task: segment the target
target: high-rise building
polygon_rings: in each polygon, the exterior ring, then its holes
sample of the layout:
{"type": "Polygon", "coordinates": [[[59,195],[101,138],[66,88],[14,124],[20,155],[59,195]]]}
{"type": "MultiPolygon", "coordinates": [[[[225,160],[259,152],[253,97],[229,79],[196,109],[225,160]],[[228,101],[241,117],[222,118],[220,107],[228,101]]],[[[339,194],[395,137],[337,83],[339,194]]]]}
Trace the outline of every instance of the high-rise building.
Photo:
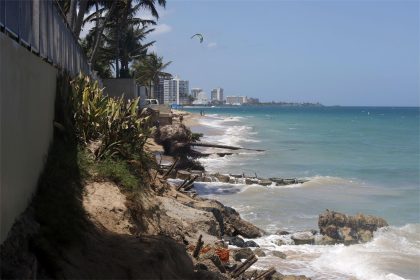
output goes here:
{"type": "Polygon", "coordinates": [[[189,99],[188,95],[189,91],[189,81],[179,79],[176,75],[175,78],[168,80],[164,80],[164,85],[163,89],[164,93],[164,104],[169,104],[169,105],[173,104],[184,105],[189,104],[189,99]]]}
{"type": "Polygon", "coordinates": [[[211,91],[211,101],[214,101],[223,102],[224,98],[223,100],[223,88],[216,88],[211,91]]]}
{"type": "Polygon", "coordinates": [[[245,103],[247,103],[247,97],[245,96],[227,96],[226,99],[226,104],[235,105],[241,105],[245,103]]]}
{"type": "Polygon", "coordinates": [[[169,76],[159,77],[158,82],[157,84],[153,86],[153,93],[155,98],[158,99],[158,100],[160,104],[164,104],[164,81],[172,79],[172,77],[170,74],[169,76]]]}
{"type": "Polygon", "coordinates": [[[197,99],[198,94],[203,91],[201,88],[192,88],[191,91],[191,96],[195,99],[197,99]]]}

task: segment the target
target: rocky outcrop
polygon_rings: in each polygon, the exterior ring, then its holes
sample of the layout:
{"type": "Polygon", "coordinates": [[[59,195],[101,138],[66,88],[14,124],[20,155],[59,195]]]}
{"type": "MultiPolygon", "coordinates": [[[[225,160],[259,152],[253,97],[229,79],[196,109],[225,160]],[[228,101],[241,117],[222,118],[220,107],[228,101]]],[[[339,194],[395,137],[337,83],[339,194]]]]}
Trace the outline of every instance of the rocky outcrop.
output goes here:
{"type": "Polygon", "coordinates": [[[360,242],[367,242],[371,240],[373,236],[373,232],[382,227],[388,226],[388,223],[382,218],[369,215],[359,214],[351,216],[336,212],[327,210],[319,216],[318,224],[320,232],[323,236],[321,243],[326,244],[333,244],[337,243],[352,244],[360,242]]]}
{"type": "Polygon", "coordinates": [[[272,252],[273,256],[275,256],[279,258],[285,259],[286,258],[286,254],[282,252],[278,251],[274,251],[272,252]]]}
{"type": "Polygon", "coordinates": [[[250,248],[241,248],[239,249],[233,249],[231,250],[232,254],[232,258],[236,261],[240,261],[242,259],[247,259],[255,254],[254,253],[250,248]]]}
{"type": "Polygon", "coordinates": [[[292,234],[291,239],[294,241],[295,245],[314,244],[315,240],[315,236],[314,236],[313,232],[309,231],[304,231],[306,232],[299,232],[292,234]]]}
{"type": "Polygon", "coordinates": [[[187,204],[188,206],[205,211],[211,212],[219,223],[221,231],[221,235],[233,236],[240,235],[246,238],[256,238],[262,236],[263,231],[254,225],[242,219],[237,211],[230,207],[225,206],[221,203],[215,200],[195,200],[187,204]]]}

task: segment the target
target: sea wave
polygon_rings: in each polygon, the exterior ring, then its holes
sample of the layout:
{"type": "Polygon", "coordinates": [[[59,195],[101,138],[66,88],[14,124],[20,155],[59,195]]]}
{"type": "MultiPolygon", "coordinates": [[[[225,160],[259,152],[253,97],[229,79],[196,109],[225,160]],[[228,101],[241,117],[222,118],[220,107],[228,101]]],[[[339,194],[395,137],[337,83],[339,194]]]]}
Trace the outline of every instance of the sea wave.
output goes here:
{"type": "Polygon", "coordinates": [[[314,279],[339,279],[382,280],[405,279],[417,279],[420,274],[420,269],[418,265],[420,261],[420,224],[408,224],[401,227],[390,226],[379,230],[375,232],[373,240],[367,243],[348,246],[340,245],[292,245],[291,235],[269,235],[255,240],[268,255],[259,259],[257,266],[264,269],[274,265],[278,271],[285,274],[303,274],[314,279]],[[273,256],[272,251],[281,251],[287,255],[287,259],[280,259],[273,256]],[[278,240],[282,240],[285,245],[277,246],[278,240]]]}

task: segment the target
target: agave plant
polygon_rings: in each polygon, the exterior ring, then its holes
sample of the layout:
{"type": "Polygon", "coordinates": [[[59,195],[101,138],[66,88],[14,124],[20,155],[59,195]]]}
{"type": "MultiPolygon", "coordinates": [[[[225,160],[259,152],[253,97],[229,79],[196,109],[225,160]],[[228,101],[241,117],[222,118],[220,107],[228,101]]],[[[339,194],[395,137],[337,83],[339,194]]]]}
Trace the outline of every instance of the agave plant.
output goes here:
{"type": "Polygon", "coordinates": [[[72,97],[74,112],[74,123],[76,134],[80,143],[85,146],[95,143],[95,149],[91,149],[97,161],[109,157],[136,158],[147,158],[144,150],[144,146],[148,138],[153,131],[150,125],[150,121],[148,116],[139,115],[137,111],[139,98],[127,102],[124,97],[116,98],[106,96],[96,81],[92,81],[88,76],[79,75],[72,83],[73,94],[72,97]]]}

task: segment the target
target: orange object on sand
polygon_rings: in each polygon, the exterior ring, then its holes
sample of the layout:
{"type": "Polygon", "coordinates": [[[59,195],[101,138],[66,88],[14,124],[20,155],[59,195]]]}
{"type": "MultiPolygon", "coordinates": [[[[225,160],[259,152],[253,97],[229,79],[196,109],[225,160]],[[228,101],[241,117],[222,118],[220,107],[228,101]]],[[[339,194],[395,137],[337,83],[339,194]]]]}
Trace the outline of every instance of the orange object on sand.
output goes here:
{"type": "Polygon", "coordinates": [[[219,257],[222,262],[228,262],[229,260],[229,250],[224,248],[217,248],[215,251],[216,253],[219,257]]]}

